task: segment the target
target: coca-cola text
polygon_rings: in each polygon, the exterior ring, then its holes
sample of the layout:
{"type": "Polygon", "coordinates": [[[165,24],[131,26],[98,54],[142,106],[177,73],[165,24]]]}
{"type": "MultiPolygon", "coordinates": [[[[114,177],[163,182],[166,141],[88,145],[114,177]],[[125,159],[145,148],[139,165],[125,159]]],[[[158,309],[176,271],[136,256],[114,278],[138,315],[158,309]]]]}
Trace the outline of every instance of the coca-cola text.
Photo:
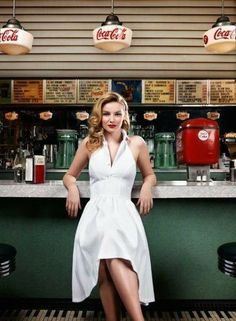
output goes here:
{"type": "Polygon", "coordinates": [[[7,28],[4,32],[0,33],[0,41],[2,42],[17,41],[18,39],[18,30],[8,29],[7,28]]]}
{"type": "Polygon", "coordinates": [[[235,37],[235,29],[236,31],[235,27],[234,30],[222,30],[222,28],[218,28],[215,32],[214,34],[214,38],[215,40],[226,39],[234,39],[235,37]]]}
{"type": "Polygon", "coordinates": [[[99,28],[96,35],[96,39],[99,40],[124,40],[126,37],[126,30],[128,29],[124,28],[120,29],[116,27],[112,30],[107,31],[102,29],[103,28],[99,28]]]}

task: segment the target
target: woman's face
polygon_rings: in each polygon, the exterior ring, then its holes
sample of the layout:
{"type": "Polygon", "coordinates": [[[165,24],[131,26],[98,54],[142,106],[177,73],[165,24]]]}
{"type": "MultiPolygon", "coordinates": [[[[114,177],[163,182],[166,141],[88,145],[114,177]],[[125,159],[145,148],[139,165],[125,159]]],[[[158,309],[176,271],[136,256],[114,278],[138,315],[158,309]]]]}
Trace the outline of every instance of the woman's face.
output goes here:
{"type": "Polygon", "coordinates": [[[102,126],[104,130],[110,133],[112,133],[116,131],[121,129],[125,115],[124,105],[118,102],[109,102],[103,106],[102,113],[102,126]]]}

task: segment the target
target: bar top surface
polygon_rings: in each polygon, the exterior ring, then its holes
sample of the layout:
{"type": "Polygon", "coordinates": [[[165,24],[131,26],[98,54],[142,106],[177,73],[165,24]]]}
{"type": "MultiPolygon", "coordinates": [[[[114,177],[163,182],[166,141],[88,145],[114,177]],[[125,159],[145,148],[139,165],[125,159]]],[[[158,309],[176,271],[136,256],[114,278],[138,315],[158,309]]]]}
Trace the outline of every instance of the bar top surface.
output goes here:
{"type": "MultiPolygon", "coordinates": [[[[236,198],[236,182],[224,181],[196,182],[178,181],[159,181],[155,187],[153,187],[153,198],[156,199],[179,198],[236,198]]],[[[0,197],[25,198],[66,198],[67,192],[61,180],[51,180],[41,184],[36,184],[16,183],[10,180],[0,180],[0,197]]],[[[76,181],[82,198],[89,198],[90,194],[89,189],[89,181],[76,181]]],[[[136,180],[132,192],[132,198],[138,198],[142,182],[136,180]]]]}

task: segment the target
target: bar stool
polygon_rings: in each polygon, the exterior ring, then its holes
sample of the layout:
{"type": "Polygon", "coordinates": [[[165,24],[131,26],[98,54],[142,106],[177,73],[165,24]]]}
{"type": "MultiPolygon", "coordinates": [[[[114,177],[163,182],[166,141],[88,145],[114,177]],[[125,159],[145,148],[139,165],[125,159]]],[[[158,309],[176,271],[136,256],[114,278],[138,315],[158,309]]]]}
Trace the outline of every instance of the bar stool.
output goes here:
{"type": "Polygon", "coordinates": [[[230,242],[232,243],[227,243],[220,245],[217,251],[218,253],[218,267],[220,271],[227,275],[234,277],[236,277],[236,242],[230,242]]]}
{"type": "Polygon", "coordinates": [[[16,250],[14,247],[8,244],[6,244],[0,243],[0,278],[3,277],[10,275],[15,269],[16,268],[15,259],[17,251],[16,250]]]}

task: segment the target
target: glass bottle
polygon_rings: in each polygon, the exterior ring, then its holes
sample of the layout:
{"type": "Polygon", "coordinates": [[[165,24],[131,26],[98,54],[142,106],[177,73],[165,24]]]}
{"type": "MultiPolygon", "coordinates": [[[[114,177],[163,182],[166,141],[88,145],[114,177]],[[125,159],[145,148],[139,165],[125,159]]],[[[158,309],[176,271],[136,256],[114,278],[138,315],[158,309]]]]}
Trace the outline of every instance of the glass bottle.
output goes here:
{"type": "Polygon", "coordinates": [[[14,177],[14,181],[18,183],[20,183],[24,181],[25,171],[25,157],[23,149],[20,147],[19,147],[16,152],[15,158],[13,163],[14,177]]]}
{"type": "Polygon", "coordinates": [[[154,146],[154,127],[155,126],[151,125],[150,126],[146,128],[145,133],[145,140],[147,144],[148,149],[150,157],[150,161],[153,168],[154,168],[155,151],[154,146]]]}

